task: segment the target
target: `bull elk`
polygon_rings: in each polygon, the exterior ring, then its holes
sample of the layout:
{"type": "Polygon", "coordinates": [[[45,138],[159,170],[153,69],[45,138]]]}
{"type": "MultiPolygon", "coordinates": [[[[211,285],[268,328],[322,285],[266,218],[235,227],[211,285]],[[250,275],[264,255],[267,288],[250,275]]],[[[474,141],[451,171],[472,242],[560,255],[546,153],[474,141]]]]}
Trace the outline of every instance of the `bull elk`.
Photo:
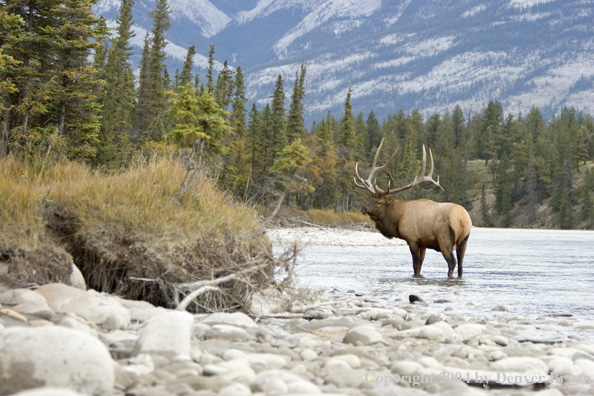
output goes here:
{"type": "Polygon", "coordinates": [[[406,241],[412,254],[414,275],[419,277],[427,248],[441,252],[448,264],[448,277],[452,277],[457,262],[458,266],[458,277],[463,275],[463,261],[472,224],[468,213],[461,205],[445,202],[437,202],[427,199],[404,201],[395,199],[391,195],[410,189],[419,184],[429,182],[443,189],[439,183],[439,177],[434,181],[433,176],[434,166],[431,150],[429,150],[431,169],[426,176],[426,153],[424,145],[421,169],[419,173],[409,185],[391,189],[389,181],[387,189],[383,190],[378,186],[374,175],[379,171],[385,171],[396,156],[396,150],[384,165],[377,167],[376,163],[383,144],[383,138],[374,157],[371,170],[366,181],[359,175],[358,162],[355,166],[355,185],[370,192],[370,198],[362,209],[362,213],[368,215],[374,222],[377,229],[387,238],[399,238],[406,241]],[[456,249],[457,261],[453,254],[456,249]]]}

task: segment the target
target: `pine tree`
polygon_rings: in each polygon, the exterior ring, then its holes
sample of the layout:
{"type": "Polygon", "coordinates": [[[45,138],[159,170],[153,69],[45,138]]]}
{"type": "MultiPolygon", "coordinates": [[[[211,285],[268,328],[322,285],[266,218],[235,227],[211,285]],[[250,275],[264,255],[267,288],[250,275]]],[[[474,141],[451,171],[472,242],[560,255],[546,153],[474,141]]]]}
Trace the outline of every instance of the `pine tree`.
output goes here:
{"type": "Polygon", "coordinates": [[[351,102],[352,91],[349,87],[344,106],[344,112],[345,112],[340,124],[340,132],[337,143],[343,151],[342,155],[344,155],[347,160],[351,160],[356,157],[357,147],[357,138],[355,128],[355,119],[353,114],[351,102]]]}
{"type": "Polygon", "coordinates": [[[466,123],[463,112],[460,106],[457,105],[454,110],[452,117],[452,124],[455,138],[454,143],[454,148],[461,147],[465,148],[466,146],[467,133],[466,132],[466,123]]]}
{"type": "Polygon", "coordinates": [[[107,62],[104,73],[105,85],[104,93],[102,97],[102,122],[99,140],[97,157],[94,162],[98,165],[107,165],[111,168],[117,168],[122,165],[131,150],[130,141],[133,124],[134,103],[136,94],[135,89],[134,75],[132,69],[130,59],[132,55],[131,39],[134,37],[132,16],[133,0],[123,0],[120,9],[120,14],[117,20],[118,27],[107,56],[107,62]]]}
{"type": "Polygon", "coordinates": [[[298,192],[312,192],[313,188],[304,177],[300,176],[299,172],[304,168],[312,161],[306,148],[299,138],[283,149],[270,168],[270,172],[279,176],[278,181],[282,189],[278,196],[276,204],[269,218],[269,220],[276,216],[287,194],[298,192]]]}
{"type": "Polygon", "coordinates": [[[341,211],[348,211],[352,200],[353,187],[352,176],[353,171],[358,152],[360,152],[354,124],[355,120],[352,110],[351,99],[352,91],[350,88],[345,99],[344,110],[344,115],[341,120],[339,133],[337,143],[340,158],[339,167],[338,182],[340,193],[340,207],[341,211]]]}
{"type": "Polygon", "coordinates": [[[208,57],[207,83],[207,87],[206,88],[208,92],[213,93],[215,88],[214,83],[214,62],[215,48],[213,44],[211,44],[209,48],[208,57]]]}
{"type": "MultiPolygon", "coordinates": [[[[3,109],[2,126],[4,138],[3,146],[12,146],[14,151],[28,151],[35,142],[38,133],[31,133],[30,128],[32,118],[40,117],[49,111],[47,107],[50,98],[43,94],[43,86],[47,80],[43,71],[51,68],[51,60],[55,59],[55,47],[48,45],[51,41],[46,31],[53,24],[59,23],[53,16],[52,9],[58,4],[55,0],[32,2],[24,2],[16,0],[5,0],[1,8],[2,12],[6,12],[2,26],[2,51],[7,62],[3,69],[2,81],[11,82],[7,86],[11,92],[5,91],[3,97],[3,109]]],[[[35,120],[32,127],[37,129],[35,120]]]]}
{"type": "Polygon", "coordinates": [[[383,133],[379,125],[379,122],[374,112],[372,110],[367,117],[366,126],[366,131],[364,136],[365,154],[366,158],[371,158],[374,154],[375,150],[379,145],[381,141],[383,133]]]}
{"type": "MultiPolygon", "coordinates": [[[[249,173],[248,182],[249,187],[253,186],[254,184],[261,185],[263,181],[265,164],[266,150],[267,146],[262,143],[266,140],[262,137],[263,130],[264,132],[262,118],[255,104],[253,104],[249,114],[249,119],[247,127],[246,145],[249,167],[249,173]]],[[[250,192],[247,187],[244,197],[251,196],[250,192]]]]}
{"type": "Polygon", "coordinates": [[[150,37],[149,32],[147,32],[144,39],[143,51],[142,51],[138,82],[137,101],[133,115],[133,137],[136,139],[140,138],[148,128],[150,120],[141,110],[148,108],[150,79],[149,68],[150,44],[150,37]]]}
{"type": "Polygon", "coordinates": [[[247,100],[245,93],[243,74],[240,67],[237,67],[235,74],[234,90],[232,98],[232,108],[230,116],[231,135],[229,145],[230,149],[225,159],[224,172],[221,182],[228,190],[232,191],[237,195],[245,194],[247,184],[250,177],[249,175],[251,167],[246,135],[247,128],[246,121],[246,109],[245,104],[247,100]]]}
{"type": "Polygon", "coordinates": [[[305,96],[305,89],[304,84],[305,80],[306,68],[305,63],[302,63],[300,70],[296,74],[294,86],[289,111],[287,127],[287,135],[289,141],[293,141],[299,138],[303,138],[306,132],[305,129],[303,111],[304,107],[303,103],[305,96]]]}
{"type": "Polygon", "coordinates": [[[3,11],[12,14],[0,29],[15,29],[19,34],[5,33],[12,38],[7,48],[2,41],[4,55],[10,56],[10,70],[4,69],[6,81],[11,81],[11,93],[3,95],[2,133],[14,149],[25,154],[42,151],[49,154],[57,144],[61,146],[60,151],[70,157],[86,159],[94,155],[93,143],[96,139],[99,126],[98,105],[94,97],[99,90],[97,71],[89,60],[93,48],[98,47],[106,32],[91,12],[92,1],[83,0],[60,2],[53,0],[45,0],[34,2],[25,2],[14,0],[6,0],[3,4],[3,11]],[[20,27],[11,26],[10,19],[17,17],[21,23],[20,27]]]}
{"type": "Polygon", "coordinates": [[[195,46],[193,45],[188,48],[185,61],[182,70],[179,75],[176,79],[176,86],[181,87],[186,85],[192,82],[194,78],[192,72],[194,63],[193,59],[196,53],[195,46]]]}
{"type": "Polygon", "coordinates": [[[49,118],[56,128],[57,135],[64,139],[68,158],[87,159],[94,157],[96,153],[95,146],[100,127],[100,107],[94,95],[100,82],[96,78],[97,70],[88,61],[91,50],[99,45],[100,40],[107,32],[92,13],[93,0],[73,0],[64,2],[62,7],[54,8],[54,18],[58,23],[46,28],[45,33],[53,39],[52,47],[55,52],[54,62],[46,74],[47,82],[44,88],[45,94],[51,96],[49,118]]]}
{"type": "Polygon", "coordinates": [[[147,134],[158,141],[165,131],[164,114],[167,107],[166,91],[168,90],[169,80],[166,66],[164,62],[166,57],[164,50],[166,44],[165,33],[171,24],[169,17],[170,11],[166,0],[157,0],[155,9],[150,14],[153,20],[152,33],[149,47],[145,41],[145,49],[149,53],[143,53],[143,59],[146,63],[142,63],[138,100],[138,104],[136,108],[136,137],[147,134]]]}
{"type": "Polygon", "coordinates": [[[204,141],[206,153],[212,156],[219,156],[226,153],[225,141],[231,130],[226,118],[227,112],[218,105],[213,95],[205,91],[199,97],[193,84],[187,84],[181,88],[178,93],[172,93],[169,104],[168,114],[173,124],[173,129],[165,135],[165,139],[178,143],[182,148],[195,147],[197,142],[204,141]]]}
{"type": "Polygon", "coordinates": [[[481,191],[481,201],[480,199],[481,207],[481,220],[482,224],[480,224],[484,227],[493,227],[493,222],[489,213],[489,210],[487,202],[486,195],[485,184],[482,184],[481,191]]]}
{"type": "Polygon", "coordinates": [[[233,75],[233,71],[229,68],[226,59],[223,64],[223,68],[220,72],[218,76],[217,81],[215,88],[215,96],[219,105],[223,108],[228,109],[231,105],[233,97],[234,86],[233,75]]]}
{"type": "Polygon", "coordinates": [[[10,112],[14,106],[10,100],[10,95],[17,93],[18,89],[14,81],[15,76],[13,71],[18,68],[21,63],[10,54],[11,50],[11,46],[14,41],[18,41],[18,37],[24,32],[20,27],[22,20],[20,16],[8,13],[5,8],[0,8],[0,117],[1,121],[0,128],[0,160],[8,153],[8,146],[11,139],[10,125],[10,112]]]}
{"type": "MultiPolygon", "coordinates": [[[[270,147],[272,156],[269,158],[273,161],[276,159],[282,150],[288,143],[286,132],[287,125],[285,113],[285,96],[282,76],[279,74],[275,84],[274,92],[272,98],[271,109],[271,141],[267,143],[270,147]]],[[[268,166],[272,166],[271,162],[268,166]]]]}
{"type": "Polygon", "coordinates": [[[331,123],[324,119],[317,125],[315,132],[315,152],[314,164],[317,168],[318,183],[314,183],[315,190],[313,199],[313,203],[318,207],[324,209],[336,203],[337,195],[337,188],[338,166],[339,160],[333,140],[334,133],[331,123]]]}

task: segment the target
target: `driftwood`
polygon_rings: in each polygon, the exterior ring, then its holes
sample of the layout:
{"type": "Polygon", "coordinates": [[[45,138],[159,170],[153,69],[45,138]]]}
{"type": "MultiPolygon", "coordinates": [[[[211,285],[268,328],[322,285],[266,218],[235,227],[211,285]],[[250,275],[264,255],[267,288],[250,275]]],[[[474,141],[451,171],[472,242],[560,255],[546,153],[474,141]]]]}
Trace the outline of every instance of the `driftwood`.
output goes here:
{"type": "Polygon", "coordinates": [[[177,306],[176,309],[184,311],[193,300],[207,292],[224,292],[216,286],[230,281],[241,280],[241,277],[252,272],[262,270],[269,266],[269,263],[265,263],[223,277],[205,281],[201,281],[190,283],[186,283],[174,285],[179,294],[184,294],[189,292],[177,306]]]}

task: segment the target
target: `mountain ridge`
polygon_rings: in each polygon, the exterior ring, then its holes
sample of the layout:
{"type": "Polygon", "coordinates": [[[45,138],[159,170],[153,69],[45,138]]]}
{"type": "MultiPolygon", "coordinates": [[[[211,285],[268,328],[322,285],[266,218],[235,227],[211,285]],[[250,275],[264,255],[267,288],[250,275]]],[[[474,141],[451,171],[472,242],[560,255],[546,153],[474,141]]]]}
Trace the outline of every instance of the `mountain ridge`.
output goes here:
{"type": "MultiPolygon", "coordinates": [[[[407,112],[418,108],[424,116],[451,110],[458,104],[466,111],[479,111],[491,100],[500,100],[508,113],[526,113],[534,105],[548,116],[559,113],[565,105],[594,115],[594,4],[594,0],[500,0],[493,2],[477,0],[406,0],[396,1],[366,0],[250,0],[238,4],[230,0],[170,0],[172,26],[167,33],[170,68],[180,68],[188,46],[197,45],[196,65],[201,72],[205,70],[208,45],[214,43],[218,61],[228,60],[231,66],[241,66],[244,72],[248,97],[260,106],[269,102],[277,75],[283,75],[287,97],[296,72],[303,61],[307,66],[305,116],[309,122],[320,119],[330,112],[335,115],[342,114],[346,93],[352,88],[352,104],[356,113],[373,111],[381,118],[402,109],[407,112]]],[[[152,22],[147,14],[154,8],[155,0],[137,0],[134,11],[137,32],[150,30],[152,22]]],[[[114,23],[120,0],[102,0],[94,8],[114,23]]],[[[135,61],[139,58],[140,50],[137,46],[135,61]]]]}

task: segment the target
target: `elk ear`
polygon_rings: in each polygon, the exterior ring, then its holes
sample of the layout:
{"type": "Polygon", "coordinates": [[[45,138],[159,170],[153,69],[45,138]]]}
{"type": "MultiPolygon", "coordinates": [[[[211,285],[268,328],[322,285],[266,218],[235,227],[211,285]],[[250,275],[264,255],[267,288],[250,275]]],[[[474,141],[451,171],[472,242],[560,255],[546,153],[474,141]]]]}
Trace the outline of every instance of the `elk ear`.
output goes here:
{"type": "Polygon", "coordinates": [[[387,196],[387,195],[383,197],[383,200],[385,204],[390,204],[394,199],[393,197],[389,196],[387,196]]]}

